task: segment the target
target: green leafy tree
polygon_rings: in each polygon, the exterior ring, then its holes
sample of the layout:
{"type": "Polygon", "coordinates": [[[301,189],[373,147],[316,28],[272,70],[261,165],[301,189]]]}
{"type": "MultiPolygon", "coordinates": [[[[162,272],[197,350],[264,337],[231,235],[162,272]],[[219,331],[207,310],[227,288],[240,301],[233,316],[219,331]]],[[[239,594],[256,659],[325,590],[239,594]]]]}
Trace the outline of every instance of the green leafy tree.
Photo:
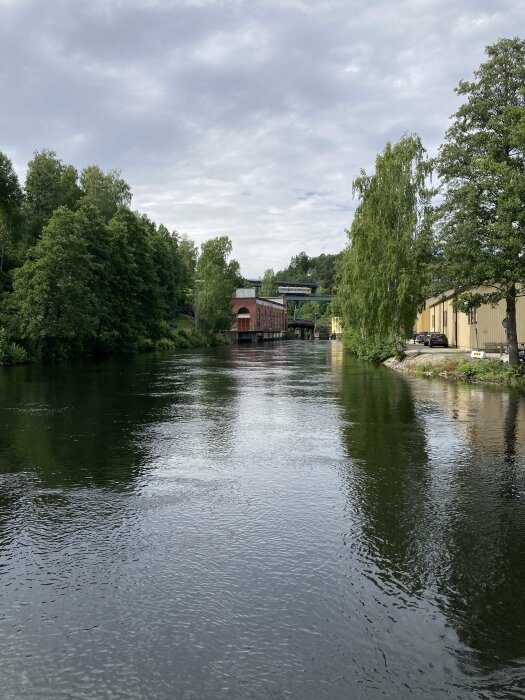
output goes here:
{"type": "Polygon", "coordinates": [[[276,280],[281,280],[295,282],[307,282],[316,284],[326,293],[332,293],[335,287],[336,268],[338,261],[342,258],[342,253],[332,254],[321,254],[318,256],[310,257],[304,252],[302,252],[292,258],[288,267],[276,273],[275,276],[276,280]]]}
{"type": "MultiPolygon", "coordinates": [[[[22,193],[17,176],[10,160],[4,153],[0,152],[0,277],[4,269],[4,255],[13,230],[17,225],[20,218],[20,209],[22,202],[22,193]]],[[[0,278],[0,290],[1,288],[1,276],[0,278]]]]}
{"type": "Polygon", "coordinates": [[[179,240],[176,233],[172,233],[162,224],[157,228],[152,230],[152,242],[155,266],[159,281],[161,314],[163,320],[171,319],[175,316],[177,309],[183,301],[183,282],[184,272],[182,259],[179,250],[179,240]]]}
{"type": "Polygon", "coordinates": [[[25,195],[24,210],[30,245],[34,244],[41,235],[43,229],[47,224],[56,208],[63,206],[74,208],[80,197],[80,191],[77,184],[77,173],[74,167],[63,163],[54,151],[46,149],[36,151],[32,160],[28,163],[28,167],[25,184],[25,195]]]}
{"type": "Polygon", "coordinates": [[[231,299],[235,288],[241,284],[240,269],[238,262],[234,260],[227,261],[232,251],[232,244],[227,235],[211,239],[202,244],[201,251],[196,267],[196,281],[195,304],[196,324],[199,330],[207,334],[230,329],[233,319],[231,299]]]}
{"type": "Polygon", "coordinates": [[[155,233],[155,226],[146,216],[135,213],[121,206],[109,223],[109,229],[112,240],[112,273],[113,297],[122,316],[118,321],[119,333],[124,333],[128,342],[143,338],[158,339],[161,335],[161,323],[164,319],[163,296],[158,274],[154,241],[155,233]]]}
{"type": "Polygon", "coordinates": [[[277,295],[277,289],[274,270],[272,268],[268,268],[265,272],[262,279],[260,290],[260,296],[265,297],[273,297],[277,295]]]}
{"type": "Polygon", "coordinates": [[[37,356],[52,358],[65,357],[84,353],[91,345],[97,330],[96,301],[92,261],[81,230],[82,223],[79,214],[61,206],[55,211],[28,260],[13,273],[13,293],[9,303],[13,310],[18,338],[22,339],[37,356]]]}
{"type": "Polygon", "coordinates": [[[501,40],[486,49],[488,59],[475,73],[475,81],[461,81],[456,92],[466,100],[456,113],[438,157],[438,171],[444,185],[444,202],[438,211],[438,243],[441,254],[441,285],[460,292],[457,307],[465,312],[484,303],[495,304],[504,299],[506,304],[509,359],[512,364],[518,364],[518,342],[516,328],[516,298],[525,294],[525,41],[516,38],[501,40]],[[482,286],[487,290],[481,292],[475,288],[482,286]]]}
{"type": "Polygon", "coordinates": [[[120,177],[120,171],[114,170],[104,173],[98,165],[90,165],[83,170],[80,177],[80,186],[84,198],[96,207],[107,222],[116,213],[119,207],[124,206],[129,206],[131,203],[132,195],[130,186],[120,177]]]}
{"type": "Polygon", "coordinates": [[[195,293],[195,278],[198,255],[198,249],[194,242],[188,238],[184,233],[179,240],[179,254],[181,259],[182,271],[181,285],[183,298],[182,303],[189,307],[192,307],[195,293]]]}
{"type": "Polygon", "coordinates": [[[392,347],[396,335],[411,333],[418,309],[424,301],[430,234],[428,217],[432,192],[427,185],[431,167],[418,135],[405,135],[396,145],[387,144],[383,152],[377,156],[375,174],[369,176],[363,171],[353,184],[353,190],[361,199],[348,235],[350,240],[341,265],[341,277],[335,306],[341,316],[346,332],[346,342],[349,347],[363,356],[377,353],[373,348],[380,348],[380,354],[392,347]]]}

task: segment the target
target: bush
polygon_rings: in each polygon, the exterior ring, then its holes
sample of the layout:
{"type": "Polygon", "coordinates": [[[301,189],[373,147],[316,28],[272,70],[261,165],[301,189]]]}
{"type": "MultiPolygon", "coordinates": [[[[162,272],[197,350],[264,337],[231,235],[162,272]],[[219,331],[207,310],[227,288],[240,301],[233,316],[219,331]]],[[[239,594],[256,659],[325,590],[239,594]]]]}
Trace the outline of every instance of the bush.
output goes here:
{"type": "Polygon", "coordinates": [[[378,363],[398,354],[396,350],[394,339],[374,338],[375,339],[361,337],[357,332],[350,330],[346,330],[343,334],[343,343],[347,349],[361,359],[371,362],[378,363]]]}
{"type": "Polygon", "coordinates": [[[457,365],[457,371],[460,376],[470,379],[477,379],[487,381],[510,381],[515,380],[523,376],[522,367],[519,365],[513,365],[495,360],[474,360],[464,359],[457,365]]]}
{"type": "Polygon", "coordinates": [[[9,339],[6,330],[0,327],[0,365],[7,366],[17,364],[21,364],[29,362],[29,358],[27,353],[24,348],[9,339]]]}
{"type": "Polygon", "coordinates": [[[174,340],[171,338],[163,337],[156,341],[155,345],[155,349],[161,351],[166,351],[173,350],[176,346],[174,340]]]}
{"type": "Polygon", "coordinates": [[[152,352],[155,348],[155,342],[150,338],[144,337],[140,337],[137,342],[137,350],[140,352],[152,352]]]}

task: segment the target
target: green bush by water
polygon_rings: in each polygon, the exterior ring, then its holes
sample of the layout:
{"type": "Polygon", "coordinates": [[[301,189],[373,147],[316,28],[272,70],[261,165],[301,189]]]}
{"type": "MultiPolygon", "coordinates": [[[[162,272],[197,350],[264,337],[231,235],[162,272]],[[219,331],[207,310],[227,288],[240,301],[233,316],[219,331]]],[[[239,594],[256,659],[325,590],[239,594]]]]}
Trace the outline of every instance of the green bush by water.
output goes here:
{"type": "Polygon", "coordinates": [[[28,355],[24,348],[9,339],[6,330],[0,327],[0,366],[7,366],[17,364],[23,364],[29,361],[28,355]]]}

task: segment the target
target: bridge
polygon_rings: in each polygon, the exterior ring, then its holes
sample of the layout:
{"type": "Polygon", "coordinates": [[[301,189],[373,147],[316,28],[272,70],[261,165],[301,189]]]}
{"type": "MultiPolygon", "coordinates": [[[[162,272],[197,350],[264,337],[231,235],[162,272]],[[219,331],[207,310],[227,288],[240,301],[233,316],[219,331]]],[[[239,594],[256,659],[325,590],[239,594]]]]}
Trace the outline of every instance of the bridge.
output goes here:
{"type": "Polygon", "coordinates": [[[294,330],[299,329],[301,339],[305,339],[305,331],[308,330],[313,334],[315,327],[315,322],[310,320],[304,319],[289,319],[288,322],[288,328],[294,330]]]}
{"type": "Polygon", "coordinates": [[[286,294],[287,301],[311,302],[309,301],[330,302],[334,299],[334,295],[328,295],[308,294],[304,295],[292,294],[286,294]]]}

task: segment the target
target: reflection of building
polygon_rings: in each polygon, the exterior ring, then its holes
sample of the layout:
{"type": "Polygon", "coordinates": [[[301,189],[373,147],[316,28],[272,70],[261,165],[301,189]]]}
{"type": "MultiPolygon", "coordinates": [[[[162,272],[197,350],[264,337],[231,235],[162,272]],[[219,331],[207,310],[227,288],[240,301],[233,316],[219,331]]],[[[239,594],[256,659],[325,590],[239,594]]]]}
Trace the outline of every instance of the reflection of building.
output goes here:
{"type": "Polygon", "coordinates": [[[464,384],[453,381],[445,381],[439,380],[439,384],[419,381],[411,382],[412,391],[416,399],[438,410],[442,410],[451,418],[457,421],[456,428],[463,439],[474,448],[485,454],[494,454],[500,456],[506,454],[512,449],[519,454],[525,454],[525,401],[518,395],[497,389],[493,389],[473,384],[464,384]],[[428,390],[431,386],[439,386],[439,392],[428,390]]]}
{"type": "Polygon", "coordinates": [[[331,335],[333,336],[340,337],[342,334],[342,328],[341,321],[339,317],[332,317],[331,320],[331,335]]]}
{"type": "MultiPolygon", "coordinates": [[[[452,307],[455,295],[453,291],[445,293],[441,296],[427,299],[424,310],[418,315],[415,328],[417,332],[426,331],[443,333],[447,335],[450,344],[465,348],[491,349],[496,344],[506,345],[506,332],[502,323],[506,316],[505,300],[500,301],[494,308],[485,304],[467,314],[457,311],[452,307]]],[[[518,342],[525,343],[525,298],[519,296],[516,302],[518,342]]],[[[479,292],[487,292],[491,290],[479,288],[479,292]]]]}
{"type": "Polygon", "coordinates": [[[235,319],[230,331],[237,341],[256,341],[282,338],[288,327],[286,299],[281,297],[272,298],[256,297],[256,288],[247,288],[245,289],[237,289],[232,299],[232,305],[235,319]]]}

